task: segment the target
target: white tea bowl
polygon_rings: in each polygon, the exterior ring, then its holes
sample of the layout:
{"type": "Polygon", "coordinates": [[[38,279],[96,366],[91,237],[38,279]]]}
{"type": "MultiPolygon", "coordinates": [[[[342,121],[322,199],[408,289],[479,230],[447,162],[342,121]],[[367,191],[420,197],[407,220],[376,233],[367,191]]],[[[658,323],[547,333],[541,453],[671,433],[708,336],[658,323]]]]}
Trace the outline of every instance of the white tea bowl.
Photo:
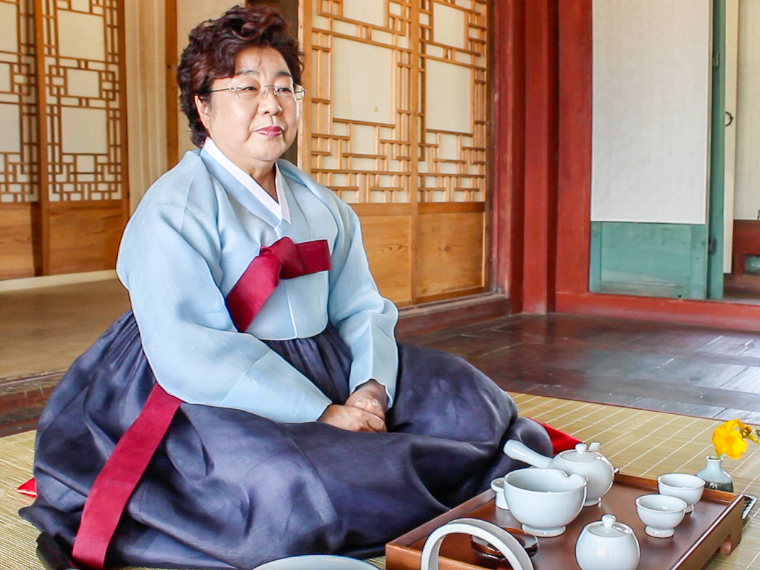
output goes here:
{"type": "Polygon", "coordinates": [[[562,470],[547,468],[526,468],[512,471],[503,478],[504,495],[511,514],[522,526],[523,531],[534,536],[545,537],[557,536],[563,533],[567,525],[578,516],[586,499],[587,485],[586,478],[576,474],[569,475],[562,470]]]}
{"type": "Polygon", "coordinates": [[[490,483],[491,489],[496,493],[495,499],[495,503],[496,507],[501,509],[508,510],[508,507],[504,493],[504,477],[499,478],[495,479],[490,483]]]}
{"type": "Polygon", "coordinates": [[[673,536],[675,527],[683,520],[687,504],[684,500],[677,497],[659,494],[650,494],[638,497],[635,501],[638,516],[645,525],[645,532],[650,536],[658,538],[667,538],[673,536]]]}
{"type": "Polygon", "coordinates": [[[686,513],[692,513],[695,504],[700,500],[705,485],[705,481],[696,475],[681,473],[670,473],[657,477],[659,494],[673,496],[683,499],[687,504],[686,513]]]}

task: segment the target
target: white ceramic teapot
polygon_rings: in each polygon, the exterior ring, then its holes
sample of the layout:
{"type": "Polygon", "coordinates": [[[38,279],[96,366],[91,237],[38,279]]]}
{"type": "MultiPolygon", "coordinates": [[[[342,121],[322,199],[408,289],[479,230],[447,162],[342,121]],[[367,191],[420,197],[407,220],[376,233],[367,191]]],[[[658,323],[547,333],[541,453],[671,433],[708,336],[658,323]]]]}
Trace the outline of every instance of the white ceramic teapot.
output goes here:
{"type": "Polygon", "coordinates": [[[640,558],[640,547],[635,534],[630,526],[617,522],[615,515],[607,514],[601,517],[601,521],[593,522],[585,526],[576,543],[576,559],[581,570],[634,570],[638,565],[640,558]]]}
{"type": "Polygon", "coordinates": [[[578,474],[588,479],[587,495],[584,506],[591,506],[599,504],[601,497],[609,491],[613,483],[614,473],[614,466],[599,452],[600,444],[594,443],[588,446],[582,443],[576,444],[575,449],[561,452],[553,458],[542,456],[517,440],[508,440],[504,447],[504,453],[511,458],[541,468],[550,468],[559,469],[569,474],[578,474]]]}
{"type": "Polygon", "coordinates": [[[535,570],[528,554],[516,539],[503,529],[492,523],[479,519],[463,518],[454,520],[435,529],[428,537],[423,547],[420,563],[420,570],[439,570],[438,558],[443,540],[448,534],[467,534],[479,538],[495,548],[504,556],[511,566],[512,570],[535,570]]]}

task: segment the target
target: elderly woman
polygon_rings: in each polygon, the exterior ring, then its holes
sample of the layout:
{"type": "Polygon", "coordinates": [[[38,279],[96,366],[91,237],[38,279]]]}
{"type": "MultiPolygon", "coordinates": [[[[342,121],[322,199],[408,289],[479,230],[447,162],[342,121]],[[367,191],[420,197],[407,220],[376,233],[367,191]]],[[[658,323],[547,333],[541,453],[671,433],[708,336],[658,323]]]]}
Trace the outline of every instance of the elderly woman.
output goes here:
{"type": "Polygon", "coordinates": [[[370,273],[357,217],[350,207],[293,165],[279,158],[295,140],[303,95],[301,54],[281,15],[270,7],[234,8],[216,20],[203,23],[192,32],[178,70],[182,104],[199,151],[189,153],[148,190],[125,230],[117,263],[118,276],[129,292],[132,307],[72,367],[54,393],[39,423],[35,465],[38,499],[21,515],[74,549],[73,557],[95,567],[107,552],[108,563],[215,568],[251,568],[276,558],[305,553],[379,554],[388,541],[487,488],[490,481],[517,466],[500,451],[505,439],[519,439],[546,455],[552,450],[544,428],[518,415],[514,401],[484,375],[454,355],[395,343],[396,307],[380,295],[370,273]]]}

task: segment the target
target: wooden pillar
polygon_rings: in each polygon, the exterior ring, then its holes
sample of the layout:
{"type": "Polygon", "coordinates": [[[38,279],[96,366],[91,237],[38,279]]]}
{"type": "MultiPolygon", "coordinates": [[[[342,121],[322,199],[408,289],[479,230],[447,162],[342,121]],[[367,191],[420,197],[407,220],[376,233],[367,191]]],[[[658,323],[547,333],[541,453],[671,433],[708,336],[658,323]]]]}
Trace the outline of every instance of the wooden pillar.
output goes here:
{"type": "Polygon", "coordinates": [[[592,83],[592,0],[561,1],[559,8],[559,65],[561,81],[559,87],[559,187],[558,210],[561,214],[558,220],[557,273],[557,291],[560,296],[564,293],[583,295],[589,292],[589,269],[591,230],[591,181],[592,83]]]}
{"type": "Polygon", "coordinates": [[[512,302],[512,312],[522,311],[524,210],[525,94],[525,2],[521,0],[505,0],[493,3],[493,25],[491,29],[492,101],[492,152],[490,157],[492,177],[492,196],[491,289],[500,293],[506,293],[512,302]]]}
{"type": "Polygon", "coordinates": [[[558,11],[557,0],[530,0],[525,3],[526,84],[525,89],[525,193],[523,258],[523,312],[542,314],[554,310],[555,296],[557,205],[558,102],[558,11]]]}

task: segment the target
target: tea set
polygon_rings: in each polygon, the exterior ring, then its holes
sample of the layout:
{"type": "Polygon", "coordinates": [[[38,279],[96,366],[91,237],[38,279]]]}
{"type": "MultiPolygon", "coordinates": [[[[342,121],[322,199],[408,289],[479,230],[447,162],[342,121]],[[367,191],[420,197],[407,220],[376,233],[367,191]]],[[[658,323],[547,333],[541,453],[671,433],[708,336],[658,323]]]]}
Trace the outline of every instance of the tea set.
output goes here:
{"type": "MultiPolygon", "coordinates": [[[[528,468],[515,470],[492,482],[491,487],[496,492],[496,508],[507,510],[522,526],[523,532],[539,537],[560,536],[584,508],[598,505],[603,497],[612,487],[615,471],[609,460],[601,454],[599,443],[575,445],[575,449],[564,451],[553,457],[542,456],[518,441],[509,440],[504,447],[505,455],[533,466],[528,468]]],[[[621,522],[612,514],[604,514],[600,520],[586,525],[577,539],[575,553],[578,564],[582,570],[634,570],[638,565],[640,557],[639,541],[631,527],[621,522]]],[[[646,535],[657,538],[672,537],[677,526],[701,498],[705,482],[697,476],[683,473],[670,473],[658,477],[658,493],[642,495],[635,500],[636,513],[645,526],[646,535]]]]}
{"type": "MultiPolygon", "coordinates": [[[[598,443],[580,444],[553,457],[542,456],[518,441],[509,440],[504,447],[504,452],[511,458],[533,466],[516,470],[490,483],[496,495],[496,508],[506,510],[522,525],[522,532],[516,528],[507,530],[488,521],[472,518],[455,519],[433,530],[424,543],[420,560],[420,570],[439,570],[440,548],[445,537],[451,534],[470,534],[474,552],[491,559],[497,557],[508,563],[512,570],[535,570],[531,558],[538,548],[537,537],[553,537],[561,535],[584,508],[599,505],[603,496],[612,488],[615,470],[609,460],[602,455],[598,443]]],[[[575,558],[581,570],[636,570],[640,559],[640,545],[632,527],[617,520],[615,514],[603,514],[598,521],[589,523],[582,530],[575,544],[575,558]]],[[[635,501],[637,515],[644,524],[646,534],[655,538],[671,538],[677,526],[701,498],[705,482],[694,474],[670,473],[657,477],[658,493],[639,496],[635,501]]],[[[259,570],[324,570],[342,568],[346,570],[374,568],[365,562],[337,556],[304,556],[271,562],[259,570]]]]}

